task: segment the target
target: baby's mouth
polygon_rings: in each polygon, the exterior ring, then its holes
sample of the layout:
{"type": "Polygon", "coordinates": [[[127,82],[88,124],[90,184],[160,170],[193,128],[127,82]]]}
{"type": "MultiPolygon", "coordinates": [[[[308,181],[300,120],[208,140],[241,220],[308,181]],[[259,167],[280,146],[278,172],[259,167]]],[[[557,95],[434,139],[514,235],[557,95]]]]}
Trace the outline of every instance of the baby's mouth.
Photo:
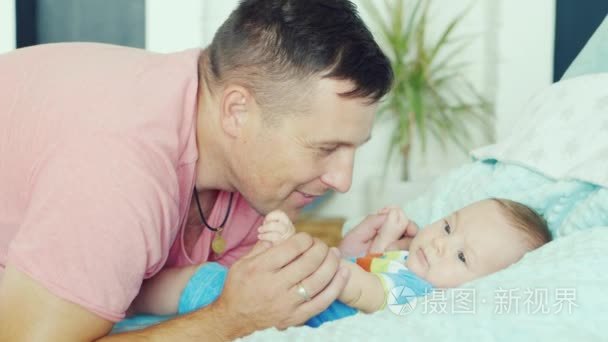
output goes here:
{"type": "Polygon", "coordinates": [[[419,247],[417,251],[417,256],[420,262],[423,266],[428,267],[429,265],[428,260],[426,254],[423,249],[423,248],[419,247]]]}

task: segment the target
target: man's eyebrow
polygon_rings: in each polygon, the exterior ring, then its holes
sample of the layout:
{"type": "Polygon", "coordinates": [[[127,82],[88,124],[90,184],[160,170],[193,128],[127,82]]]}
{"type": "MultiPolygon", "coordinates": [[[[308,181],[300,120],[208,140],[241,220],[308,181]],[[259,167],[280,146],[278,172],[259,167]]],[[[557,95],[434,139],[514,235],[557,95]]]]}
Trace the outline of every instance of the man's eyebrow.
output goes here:
{"type": "MultiPolygon", "coordinates": [[[[349,142],[337,140],[333,140],[329,141],[322,141],[316,143],[319,145],[355,145],[351,142],[349,142]]],[[[371,133],[365,140],[358,145],[359,146],[363,145],[371,140],[371,133]]]]}

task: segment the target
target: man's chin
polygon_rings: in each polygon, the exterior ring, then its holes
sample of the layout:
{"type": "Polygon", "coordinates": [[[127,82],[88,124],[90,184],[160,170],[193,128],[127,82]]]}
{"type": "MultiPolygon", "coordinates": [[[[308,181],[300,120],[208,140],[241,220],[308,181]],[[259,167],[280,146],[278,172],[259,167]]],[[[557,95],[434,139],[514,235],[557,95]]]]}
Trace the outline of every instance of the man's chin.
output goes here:
{"type": "Polygon", "coordinates": [[[264,216],[273,211],[278,210],[282,211],[283,212],[288,216],[290,220],[294,221],[299,215],[302,210],[301,208],[297,208],[291,207],[291,208],[284,206],[280,206],[278,207],[274,207],[264,208],[259,210],[254,208],[257,212],[264,216]]]}
{"type": "Polygon", "coordinates": [[[293,221],[297,219],[301,211],[301,209],[295,208],[281,208],[280,210],[284,211],[291,221],[293,221]]]}

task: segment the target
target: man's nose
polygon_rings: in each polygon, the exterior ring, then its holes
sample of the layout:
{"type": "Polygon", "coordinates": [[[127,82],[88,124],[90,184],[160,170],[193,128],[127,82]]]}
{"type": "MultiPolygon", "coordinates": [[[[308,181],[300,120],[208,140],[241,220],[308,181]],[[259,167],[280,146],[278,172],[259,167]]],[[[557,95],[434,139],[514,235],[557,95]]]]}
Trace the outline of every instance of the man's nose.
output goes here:
{"type": "Polygon", "coordinates": [[[352,179],[354,163],[354,151],[348,151],[348,150],[336,156],[328,165],[327,170],[321,177],[322,182],[329,187],[339,192],[344,193],[348,191],[352,184],[352,179]]]}

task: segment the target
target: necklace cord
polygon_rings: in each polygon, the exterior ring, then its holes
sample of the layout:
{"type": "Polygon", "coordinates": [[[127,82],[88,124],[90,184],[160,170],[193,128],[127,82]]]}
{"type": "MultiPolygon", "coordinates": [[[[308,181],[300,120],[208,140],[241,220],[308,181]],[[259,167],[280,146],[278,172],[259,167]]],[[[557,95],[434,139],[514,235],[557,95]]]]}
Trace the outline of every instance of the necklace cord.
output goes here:
{"type": "Polygon", "coordinates": [[[197,189],[194,186],[195,199],[197,206],[200,218],[203,224],[210,230],[214,232],[217,232],[224,228],[224,226],[226,223],[230,213],[234,194],[232,191],[230,195],[228,207],[226,214],[221,224],[217,227],[213,227],[208,224],[204,217],[200,203],[200,202],[197,189]]]}

